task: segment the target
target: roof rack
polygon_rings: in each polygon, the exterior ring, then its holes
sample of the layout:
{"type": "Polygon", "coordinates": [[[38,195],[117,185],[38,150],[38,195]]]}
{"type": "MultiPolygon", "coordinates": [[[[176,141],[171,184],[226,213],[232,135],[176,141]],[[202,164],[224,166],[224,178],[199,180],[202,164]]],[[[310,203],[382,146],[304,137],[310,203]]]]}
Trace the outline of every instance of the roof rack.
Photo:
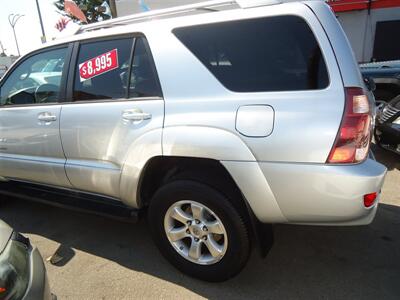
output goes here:
{"type": "Polygon", "coordinates": [[[150,11],[144,12],[100,22],[81,26],[77,31],[76,34],[99,29],[103,29],[140,22],[156,18],[171,17],[178,14],[189,13],[199,11],[218,11],[219,8],[226,6],[238,6],[242,8],[277,4],[282,3],[278,0],[212,0],[203,2],[175,7],[150,11]]]}

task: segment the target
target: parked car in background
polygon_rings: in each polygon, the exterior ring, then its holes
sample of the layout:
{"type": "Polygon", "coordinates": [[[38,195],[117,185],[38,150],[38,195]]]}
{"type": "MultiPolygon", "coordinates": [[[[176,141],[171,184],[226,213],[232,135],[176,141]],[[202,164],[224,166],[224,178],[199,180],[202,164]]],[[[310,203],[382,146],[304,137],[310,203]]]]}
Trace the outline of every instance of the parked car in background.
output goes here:
{"type": "Polygon", "coordinates": [[[369,156],[372,112],[363,80],[347,39],[330,7],[321,1],[281,3],[259,0],[236,1],[222,0],[195,4],[86,25],[69,38],[52,42],[20,59],[0,82],[0,176],[8,182],[0,186],[0,192],[36,200],[73,205],[93,209],[109,203],[114,210],[124,207],[130,209],[130,216],[146,211],[153,238],[160,251],[175,267],[189,275],[208,281],[223,281],[235,276],[245,266],[252,248],[259,248],[265,255],[273,243],[271,224],[280,223],[336,226],[369,224],[375,217],[386,168],[369,156]],[[36,78],[48,79],[48,69],[32,72],[36,65],[45,66],[51,60],[63,67],[60,74],[45,82],[36,78]],[[22,84],[29,79],[41,84],[33,87],[22,84]]]}
{"type": "Polygon", "coordinates": [[[372,85],[376,103],[376,111],[374,133],[375,142],[384,149],[400,154],[400,60],[392,61],[369,63],[360,65],[360,69],[363,76],[368,85],[372,85]]]}
{"type": "Polygon", "coordinates": [[[374,135],[375,141],[378,145],[387,150],[391,151],[395,153],[400,154],[400,95],[387,102],[381,102],[377,107],[376,121],[375,126],[374,135]]]}
{"type": "Polygon", "coordinates": [[[50,292],[45,267],[41,256],[37,248],[31,245],[29,239],[16,232],[4,222],[0,219],[0,299],[11,300],[46,300],[55,299],[50,292]]]}
{"type": "Polygon", "coordinates": [[[0,65],[0,79],[3,77],[6,72],[8,68],[6,66],[2,65],[0,65]]]}
{"type": "Polygon", "coordinates": [[[383,101],[388,102],[400,94],[400,60],[396,61],[391,61],[368,63],[364,64],[360,64],[360,69],[362,74],[364,78],[373,79],[376,87],[374,93],[376,101],[383,101]]]}

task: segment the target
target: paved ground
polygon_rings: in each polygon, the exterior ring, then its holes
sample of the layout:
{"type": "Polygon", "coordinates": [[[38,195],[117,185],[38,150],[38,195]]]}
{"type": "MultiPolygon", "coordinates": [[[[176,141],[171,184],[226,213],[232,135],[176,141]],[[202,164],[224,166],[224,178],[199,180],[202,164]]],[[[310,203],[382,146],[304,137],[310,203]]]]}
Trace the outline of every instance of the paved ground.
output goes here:
{"type": "Polygon", "coordinates": [[[145,222],[133,225],[51,207],[39,204],[16,201],[0,212],[0,217],[20,231],[27,234],[38,247],[45,258],[51,255],[59,248],[65,259],[58,267],[46,262],[52,290],[61,299],[139,299],[170,298],[253,299],[400,299],[400,160],[398,156],[377,150],[377,158],[387,166],[389,171],[383,191],[383,198],[375,221],[369,226],[363,227],[337,228],[294,226],[276,226],[276,242],[267,259],[263,260],[254,255],[245,269],[239,276],[225,283],[214,284],[204,283],[187,277],[179,273],[161,257],[151,240],[145,222]]]}

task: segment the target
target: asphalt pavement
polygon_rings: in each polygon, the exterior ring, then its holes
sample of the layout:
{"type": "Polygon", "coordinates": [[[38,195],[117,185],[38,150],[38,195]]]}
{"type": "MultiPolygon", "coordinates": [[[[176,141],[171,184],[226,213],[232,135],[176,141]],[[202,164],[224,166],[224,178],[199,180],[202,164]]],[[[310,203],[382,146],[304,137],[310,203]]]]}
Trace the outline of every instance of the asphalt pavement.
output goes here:
{"type": "Polygon", "coordinates": [[[198,281],[176,271],[160,254],[153,244],[145,220],[135,224],[126,223],[21,200],[14,200],[0,210],[0,217],[19,231],[27,235],[38,247],[45,260],[56,252],[63,258],[56,266],[46,262],[51,289],[60,299],[229,299],[400,299],[400,157],[376,148],[376,157],[389,168],[377,216],[371,225],[358,227],[323,227],[280,225],[275,226],[275,243],[267,258],[262,259],[254,252],[247,266],[239,276],[227,282],[214,284],[198,281]]]}

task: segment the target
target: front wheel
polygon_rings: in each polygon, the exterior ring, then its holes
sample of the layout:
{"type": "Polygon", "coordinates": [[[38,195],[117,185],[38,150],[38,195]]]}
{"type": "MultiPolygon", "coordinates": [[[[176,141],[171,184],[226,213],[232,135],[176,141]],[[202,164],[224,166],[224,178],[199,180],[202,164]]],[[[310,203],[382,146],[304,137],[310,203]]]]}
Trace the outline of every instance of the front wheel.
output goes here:
{"type": "Polygon", "coordinates": [[[250,243],[248,230],[243,214],[238,211],[226,196],[211,187],[194,181],[184,180],[177,180],[161,187],[154,196],[150,204],[148,219],[154,240],[159,249],[169,262],[184,273],[202,280],[214,282],[226,280],[238,274],[245,265],[248,259],[250,251],[250,243]]]}

